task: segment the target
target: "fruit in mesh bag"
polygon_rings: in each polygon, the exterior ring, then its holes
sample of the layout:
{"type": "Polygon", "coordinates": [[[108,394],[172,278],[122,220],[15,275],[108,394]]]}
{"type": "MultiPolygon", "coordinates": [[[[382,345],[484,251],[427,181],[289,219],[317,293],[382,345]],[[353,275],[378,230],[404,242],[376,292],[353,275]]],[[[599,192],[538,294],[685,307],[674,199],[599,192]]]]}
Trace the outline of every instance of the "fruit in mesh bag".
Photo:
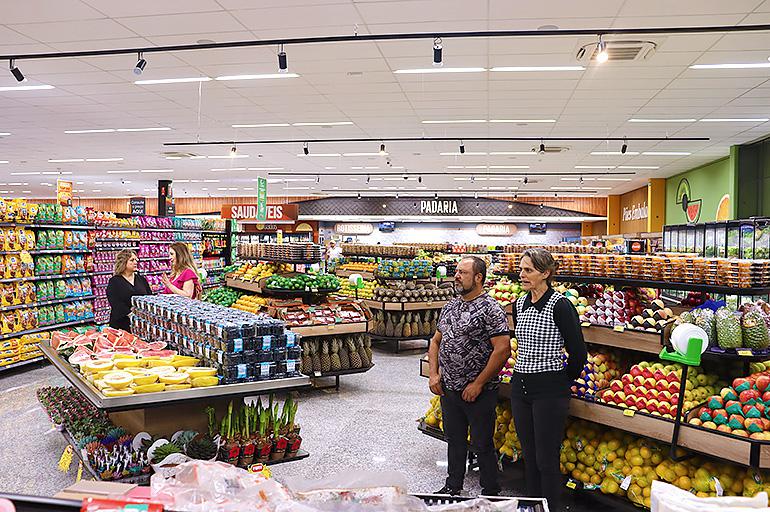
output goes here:
{"type": "Polygon", "coordinates": [[[770,336],[762,314],[757,308],[751,308],[744,313],[741,322],[743,330],[743,340],[746,347],[754,349],[760,349],[767,348],[770,343],[770,336]]]}
{"type": "Polygon", "coordinates": [[[740,321],[733,311],[725,307],[720,307],[715,314],[717,337],[719,347],[724,348],[738,348],[743,346],[743,334],[740,321]]]}
{"type": "Polygon", "coordinates": [[[697,309],[693,311],[694,323],[697,326],[702,328],[707,334],[709,338],[709,345],[714,347],[717,343],[716,341],[718,338],[714,312],[710,309],[697,309]]]}

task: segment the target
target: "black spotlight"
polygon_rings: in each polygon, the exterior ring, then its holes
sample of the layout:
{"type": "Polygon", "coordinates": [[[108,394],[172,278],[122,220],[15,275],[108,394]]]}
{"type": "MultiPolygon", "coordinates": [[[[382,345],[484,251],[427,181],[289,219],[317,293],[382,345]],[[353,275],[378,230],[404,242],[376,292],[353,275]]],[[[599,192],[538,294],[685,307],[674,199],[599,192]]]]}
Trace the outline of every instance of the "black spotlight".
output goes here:
{"type": "Polygon", "coordinates": [[[15,60],[10,60],[10,65],[9,67],[11,72],[15,78],[18,82],[22,82],[26,79],[25,78],[23,74],[20,70],[20,69],[15,66],[15,60]]]}
{"type": "Polygon", "coordinates": [[[621,147],[621,154],[625,154],[626,153],[628,148],[626,139],[624,139],[624,141],[621,147]]]}
{"type": "Polygon", "coordinates": [[[418,176],[418,183],[422,183],[422,177],[420,176],[418,176]]]}
{"type": "Polygon", "coordinates": [[[309,147],[307,142],[305,142],[303,146],[303,151],[305,155],[308,155],[309,153],[309,147]]]}
{"type": "Polygon", "coordinates": [[[233,158],[237,156],[237,147],[234,145],[233,145],[230,150],[230,157],[233,158]]]}
{"type": "Polygon", "coordinates": [[[357,199],[360,200],[361,198],[361,196],[360,191],[357,195],[357,199]]]}
{"type": "Polygon", "coordinates": [[[523,184],[526,185],[528,182],[528,178],[526,175],[523,180],[523,184]]]}
{"type": "Polygon", "coordinates": [[[438,200],[436,199],[438,199],[438,193],[435,193],[434,195],[434,199],[438,200]]]}
{"type": "Polygon", "coordinates": [[[439,67],[443,66],[442,57],[443,50],[442,41],[440,37],[434,38],[433,53],[433,67],[439,67]]]}
{"type": "Polygon", "coordinates": [[[545,154],[546,150],[545,145],[541,139],[541,142],[539,146],[539,154],[545,154]]]}
{"type": "Polygon", "coordinates": [[[459,153],[462,154],[466,153],[465,152],[465,147],[463,141],[460,141],[459,149],[459,153]]]}
{"type": "Polygon", "coordinates": [[[386,153],[386,147],[384,143],[382,143],[381,142],[379,151],[380,155],[385,155],[386,153]]]}
{"type": "Polygon", "coordinates": [[[132,72],[136,75],[141,75],[143,72],[147,64],[146,60],[143,58],[143,54],[140,52],[138,55],[138,60],[132,72]]]}
{"type": "Polygon", "coordinates": [[[287,56],[283,48],[283,45],[281,45],[278,55],[279,73],[284,73],[288,72],[287,56]]]}

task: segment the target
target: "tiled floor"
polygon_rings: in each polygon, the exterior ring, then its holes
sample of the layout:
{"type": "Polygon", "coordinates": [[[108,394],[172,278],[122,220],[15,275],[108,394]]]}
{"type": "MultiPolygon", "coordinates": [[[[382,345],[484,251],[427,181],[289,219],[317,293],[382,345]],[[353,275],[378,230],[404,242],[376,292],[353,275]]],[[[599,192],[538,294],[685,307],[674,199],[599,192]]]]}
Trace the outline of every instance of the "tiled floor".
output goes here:
{"type": "MultiPolygon", "coordinates": [[[[375,350],[375,367],[367,373],[342,377],[340,390],[315,390],[301,393],[297,419],[302,426],[303,446],[312,456],[302,461],[274,466],[274,475],[281,480],[322,478],[340,472],[361,470],[394,471],[402,474],[411,493],[430,493],[442,487],[446,469],[445,443],[418,432],[416,422],[427,410],[430,397],[426,379],[419,377],[419,352],[404,353],[397,355],[375,350]]],[[[66,445],[60,434],[51,428],[50,423],[35,399],[35,390],[42,385],[64,385],[65,381],[52,366],[44,366],[0,378],[0,458],[0,491],[44,495],[52,495],[75,480],[76,463],[67,474],[58,471],[57,462],[66,445]]],[[[504,492],[519,496],[523,491],[522,467],[514,465],[503,474],[504,492]]],[[[619,510],[580,500],[571,504],[570,510],[575,512],[586,511],[619,510]]],[[[471,494],[479,492],[478,475],[472,471],[466,479],[465,490],[471,494]]]]}

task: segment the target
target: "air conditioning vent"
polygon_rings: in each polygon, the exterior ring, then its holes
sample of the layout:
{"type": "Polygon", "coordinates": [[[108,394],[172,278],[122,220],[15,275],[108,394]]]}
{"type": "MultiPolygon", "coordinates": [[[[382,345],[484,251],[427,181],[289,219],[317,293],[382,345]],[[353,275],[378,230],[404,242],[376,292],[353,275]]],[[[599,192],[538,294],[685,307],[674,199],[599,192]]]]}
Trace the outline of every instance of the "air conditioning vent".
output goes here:
{"type": "MultiPolygon", "coordinates": [[[[553,146],[545,145],[545,154],[556,154],[568,151],[570,147],[562,146],[553,146]]],[[[539,145],[531,148],[532,153],[539,153],[539,145]]]]}
{"type": "MultiPolygon", "coordinates": [[[[656,43],[649,41],[611,41],[605,39],[606,49],[610,62],[617,61],[634,61],[645,60],[651,57],[655,52],[657,47],[656,43]]],[[[597,42],[592,42],[579,48],[576,56],[577,60],[583,62],[594,61],[599,51],[597,42]]]]}
{"type": "Polygon", "coordinates": [[[166,158],[192,158],[198,156],[197,154],[188,152],[164,152],[160,155],[166,158]]]}

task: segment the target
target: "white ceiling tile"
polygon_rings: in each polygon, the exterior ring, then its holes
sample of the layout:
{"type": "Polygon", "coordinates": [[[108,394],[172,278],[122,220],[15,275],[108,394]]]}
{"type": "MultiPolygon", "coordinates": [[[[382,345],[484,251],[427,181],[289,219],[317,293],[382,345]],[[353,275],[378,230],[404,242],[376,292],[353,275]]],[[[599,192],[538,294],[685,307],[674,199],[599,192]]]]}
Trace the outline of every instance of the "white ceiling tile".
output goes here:
{"type": "Polygon", "coordinates": [[[241,31],[245,28],[228,12],[213,12],[209,13],[193,13],[173,14],[142,17],[132,17],[120,18],[120,23],[142,37],[182,34],[198,34],[214,32],[232,32],[241,31]]]}
{"type": "Polygon", "coordinates": [[[76,41],[93,41],[117,38],[124,38],[136,35],[112,19],[85,19],[70,21],[66,23],[56,22],[21,24],[9,25],[15,30],[38,41],[46,43],[76,41]]]}
{"type": "Polygon", "coordinates": [[[354,24],[363,23],[355,8],[349,2],[340,4],[320,5],[287,6],[275,7],[267,9],[252,9],[232,11],[232,15],[246,27],[260,37],[264,37],[263,30],[305,27],[323,27],[329,25],[348,25],[348,33],[352,33],[354,24]]]}
{"type": "Polygon", "coordinates": [[[133,0],[129,2],[122,0],[84,0],[84,2],[90,5],[97,10],[109,17],[116,18],[134,16],[149,16],[165,14],[173,14],[181,12],[208,12],[221,11],[222,7],[214,0],[165,0],[161,1],[149,0],[133,0]]]}
{"type": "Polygon", "coordinates": [[[61,22],[77,20],[96,19],[105,17],[98,11],[88,6],[80,0],[26,0],[5,2],[3,6],[2,17],[2,22],[7,25],[19,23],[61,22]]]}

